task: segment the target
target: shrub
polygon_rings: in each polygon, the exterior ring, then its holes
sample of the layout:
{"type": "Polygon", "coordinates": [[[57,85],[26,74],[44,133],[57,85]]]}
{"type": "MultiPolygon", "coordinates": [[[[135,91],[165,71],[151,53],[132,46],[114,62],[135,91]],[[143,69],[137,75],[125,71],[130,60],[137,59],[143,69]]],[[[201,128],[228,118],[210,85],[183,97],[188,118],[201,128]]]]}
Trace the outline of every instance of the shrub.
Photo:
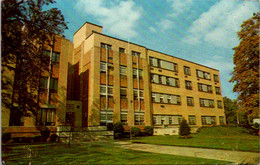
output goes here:
{"type": "Polygon", "coordinates": [[[108,131],[112,131],[114,126],[113,127],[113,123],[108,123],[107,125],[107,129],[108,131]]]}
{"type": "Polygon", "coordinates": [[[50,141],[53,142],[57,142],[58,136],[59,135],[53,134],[50,136],[50,141]]]}
{"type": "Polygon", "coordinates": [[[146,135],[151,136],[153,135],[153,127],[149,126],[145,126],[144,130],[146,134],[146,135]]]}
{"type": "Polygon", "coordinates": [[[11,133],[4,133],[2,136],[2,141],[3,143],[7,143],[10,139],[11,141],[11,133]]]}
{"type": "Polygon", "coordinates": [[[139,135],[140,133],[140,128],[136,127],[132,127],[131,129],[131,133],[133,137],[135,137],[139,135]]]}
{"type": "Polygon", "coordinates": [[[253,126],[255,129],[259,129],[259,124],[258,123],[254,123],[253,126]]]}
{"type": "Polygon", "coordinates": [[[191,133],[190,130],[190,128],[186,120],[183,118],[180,124],[179,130],[179,134],[180,136],[185,138],[189,138],[191,133]]]}
{"type": "Polygon", "coordinates": [[[34,136],[33,138],[33,142],[40,142],[41,140],[41,136],[34,136]]]}
{"type": "Polygon", "coordinates": [[[115,137],[116,138],[122,138],[124,133],[124,131],[123,124],[120,122],[118,122],[113,125],[113,129],[115,137]]]}
{"type": "Polygon", "coordinates": [[[40,129],[40,133],[43,139],[44,142],[45,140],[45,143],[50,135],[50,131],[47,127],[43,127],[40,129]]]}

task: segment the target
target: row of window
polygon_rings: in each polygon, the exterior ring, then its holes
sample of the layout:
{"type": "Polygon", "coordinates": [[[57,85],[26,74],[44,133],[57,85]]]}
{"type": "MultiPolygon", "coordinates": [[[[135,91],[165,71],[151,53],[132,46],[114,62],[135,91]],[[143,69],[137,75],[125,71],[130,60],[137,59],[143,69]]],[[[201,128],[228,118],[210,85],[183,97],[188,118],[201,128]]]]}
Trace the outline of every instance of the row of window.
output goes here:
{"type": "Polygon", "coordinates": [[[152,57],[149,58],[150,64],[151,66],[160,68],[169,70],[177,72],[177,64],[175,63],[170,62],[163,60],[152,57]]]}
{"type": "MultiPolygon", "coordinates": [[[[212,86],[210,85],[199,83],[198,84],[198,89],[199,91],[209,93],[213,93],[212,88],[212,86]]],[[[185,80],[185,88],[191,90],[192,90],[192,82],[187,80],[185,80]]],[[[219,95],[221,94],[220,89],[220,87],[215,87],[216,94],[220,94],[219,95]]]]}
{"type": "MultiPolygon", "coordinates": [[[[58,89],[58,78],[51,78],[50,80],[50,84],[49,88],[52,93],[56,93],[58,89]]],[[[40,82],[40,89],[44,89],[45,90],[47,89],[48,81],[48,77],[41,77],[40,82]]]]}
{"type": "Polygon", "coordinates": [[[155,74],[151,74],[150,79],[151,77],[151,82],[154,83],[160,84],[167,85],[175,87],[179,87],[179,80],[180,79],[171,77],[155,74]]]}
{"type": "MultiPolygon", "coordinates": [[[[182,119],[182,116],[180,115],[153,115],[153,124],[156,125],[179,125],[182,119]]],[[[216,124],[216,117],[214,116],[201,116],[201,119],[202,125],[212,125],[216,124]]],[[[196,125],[196,116],[194,115],[189,115],[188,117],[188,121],[189,125],[196,125]]],[[[224,117],[225,116],[219,116],[219,120],[220,124],[225,124],[224,117]]]]}
{"type": "MultiPolygon", "coordinates": [[[[101,48],[105,49],[112,50],[112,46],[108,44],[102,43],[101,44],[101,48]]],[[[132,51],[132,55],[135,56],[140,56],[140,52],[134,51],[132,51]]],[[[125,53],[125,49],[121,47],[119,49],[119,53],[125,53]]]]}

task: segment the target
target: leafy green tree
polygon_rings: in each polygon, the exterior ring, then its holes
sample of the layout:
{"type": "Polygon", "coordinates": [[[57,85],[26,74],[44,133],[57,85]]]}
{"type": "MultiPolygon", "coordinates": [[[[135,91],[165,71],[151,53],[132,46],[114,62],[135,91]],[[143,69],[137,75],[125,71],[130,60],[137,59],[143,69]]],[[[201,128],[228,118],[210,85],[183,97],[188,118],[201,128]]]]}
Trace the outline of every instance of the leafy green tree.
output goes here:
{"type": "Polygon", "coordinates": [[[179,131],[179,135],[186,138],[189,138],[191,133],[190,131],[190,127],[187,122],[187,120],[183,118],[180,124],[179,131]]]}
{"type": "Polygon", "coordinates": [[[238,113],[237,110],[238,108],[236,104],[236,100],[231,100],[231,99],[227,97],[223,97],[224,105],[225,114],[226,118],[227,124],[237,124],[238,120],[237,122],[237,117],[238,113]]]}
{"type": "Polygon", "coordinates": [[[39,89],[41,72],[48,71],[49,58],[43,54],[43,50],[46,45],[51,44],[52,36],[63,33],[67,26],[61,11],[56,8],[52,8],[44,11],[44,7],[56,2],[52,0],[1,0],[2,12],[2,30],[1,34],[2,38],[1,42],[2,46],[2,50],[1,61],[2,59],[1,73],[11,71],[14,75],[14,81],[5,81],[4,79],[10,79],[9,75],[2,76],[2,88],[12,83],[13,91],[11,102],[4,102],[4,106],[9,107],[11,111],[11,115],[10,122],[15,121],[15,114],[29,115],[32,114],[36,115],[38,108],[38,97],[37,93],[39,89]],[[14,102],[18,104],[18,108],[13,107],[14,102]]]}
{"type": "Polygon", "coordinates": [[[259,116],[259,33],[260,35],[259,27],[260,13],[253,14],[253,17],[243,22],[241,26],[242,29],[237,33],[240,40],[240,44],[237,47],[233,48],[235,51],[233,59],[235,65],[230,82],[235,83],[233,91],[238,93],[238,99],[239,111],[245,112],[247,116],[252,117],[259,116]]]}

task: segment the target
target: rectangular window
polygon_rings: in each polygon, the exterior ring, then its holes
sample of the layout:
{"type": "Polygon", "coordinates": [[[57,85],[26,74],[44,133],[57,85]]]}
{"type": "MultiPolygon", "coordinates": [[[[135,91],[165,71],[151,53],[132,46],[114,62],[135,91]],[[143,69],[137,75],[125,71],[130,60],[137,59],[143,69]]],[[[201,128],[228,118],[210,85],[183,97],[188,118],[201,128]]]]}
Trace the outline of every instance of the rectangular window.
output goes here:
{"type": "Polygon", "coordinates": [[[219,95],[221,94],[220,89],[220,87],[215,87],[216,94],[220,94],[219,95]]]}
{"type": "Polygon", "coordinates": [[[55,64],[59,64],[60,54],[59,52],[53,52],[52,55],[52,62],[55,64]]]}
{"type": "Polygon", "coordinates": [[[223,108],[222,103],[222,101],[221,100],[217,100],[217,105],[219,109],[222,109],[223,108]]]}
{"type": "Polygon", "coordinates": [[[55,117],[56,109],[41,109],[39,115],[38,113],[38,118],[37,123],[38,121],[39,125],[48,126],[54,126],[55,124],[55,117]]]}
{"type": "Polygon", "coordinates": [[[158,103],[167,103],[180,105],[181,103],[181,99],[179,95],[174,95],[164,94],[156,93],[152,93],[152,101],[158,103]]]}
{"type": "Polygon", "coordinates": [[[143,70],[140,70],[139,68],[139,78],[142,79],[143,77],[143,70]]]}
{"type": "Polygon", "coordinates": [[[203,92],[212,93],[212,87],[213,86],[209,85],[198,83],[198,90],[203,92]]]}
{"type": "Polygon", "coordinates": [[[121,111],[121,122],[123,125],[127,125],[128,124],[127,121],[127,113],[122,113],[121,111]]]}
{"type": "MultiPolygon", "coordinates": [[[[100,95],[106,95],[106,85],[100,85],[100,95]]],[[[108,86],[108,94],[109,96],[113,96],[113,86],[108,86]]]]}
{"type": "Polygon", "coordinates": [[[225,116],[219,116],[219,120],[220,124],[221,125],[225,124],[224,117],[225,116]]]}
{"type": "Polygon", "coordinates": [[[200,78],[210,80],[211,78],[210,77],[210,73],[198,70],[197,71],[197,77],[200,78]]]}
{"type": "Polygon", "coordinates": [[[191,81],[189,81],[185,80],[185,85],[186,89],[192,90],[192,85],[191,81]]]}
{"type": "Polygon", "coordinates": [[[120,91],[120,98],[125,99],[127,98],[127,89],[125,88],[121,88],[120,91]]]}
{"type": "Polygon", "coordinates": [[[189,123],[189,125],[196,125],[196,119],[195,115],[189,115],[188,117],[189,123]]]}
{"type": "Polygon", "coordinates": [[[133,68],[133,78],[137,78],[137,69],[133,68]]]}
{"type": "Polygon", "coordinates": [[[132,51],[132,55],[135,56],[141,57],[140,56],[140,52],[132,51]]]}
{"type": "Polygon", "coordinates": [[[100,64],[100,72],[106,72],[106,63],[102,62],[100,64]]]}
{"type": "Polygon", "coordinates": [[[149,60],[151,66],[158,67],[158,60],[156,58],[150,57],[149,60]]]}
{"type": "Polygon", "coordinates": [[[200,106],[203,107],[207,107],[214,108],[214,100],[209,99],[205,99],[201,98],[199,99],[200,101],[200,106]]]}
{"type": "Polygon", "coordinates": [[[113,111],[100,111],[100,125],[102,125],[103,126],[108,124],[109,123],[113,123],[113,111]]]}
{"type": "Polygon", "coordinates": [[[187,105],[190,106],[194,106],[194,104],[193,97],[187,97],[187,105]]]}
{"type": "Polygon", "coordinates": [[[180,115],[175,115],[177,116],[172,116],[172,124],[178,124],[176,125],[180,124],[181,120],[182,120],[182,116],[180,115]]]}
{"type": "Polygon", "coordinates": [[[203,116],[201,117],[202,123],[202,125],[211,125],[216,124],[216,117],[214,116],[203,116]]]}
{"type": "Polygon", "coordinates": [[[138,98],[138,91],[139,90],[135,89],[133,91],[134,96],[134,100],[137,100],[138,98]]]}
{"type": "Polygon", "coordinates": [[[176,63],[174,63],[166,61],[152,57],[150,57],[149,60],[151,66],[158,67],[164,69],[165,69],[173,71],[177,71],[177,67],[178,68],[176,63]]]}
{"type": "Polygon", "coordinates": [[[151,74],[151,82],[154,83],[159,83],[159,75],[155,74],[151,74]]]}
{"type": "Polygon", "coordinates": [[[40,82],[40,89],[47,89],[48,79],[48,77],[41,77],[40,82]]]}
{"type": "Polygon", "coordinates": [[[56,93],[58,89],[58,78],[51,78],[50,81],[50,88],[51,92],[52,92],[56,93]]]}
{"type": "Polygon", "coordinates": [[[125,49],[123,48],[119,48],[119,53],[125,53],[125,49]]]}
{"type": "Polygon", "coordinates": [[[144,113],[135,113],[134,117],[135,121],[135,125],[144,125],[144,113]]]}
{"type": "Polygon", "coordinates": [[[102,43],[101,44],[101,48],[112,50],[112,46],[108,44],[102,43]]]}
{"type": "Polygon", "coordinates": [[[216,76],[214,73],[214,80],[215,82],[219,82],[219,78],[217,74],[216,76]]]}
{"type": "Polygon", "coordinates": [[[127,74],[127,70],[126,72],[127,68],[128,67],[123,66],[120,66],[120,75],[122,75],[126,76],[127,74]]]}
{"type": "Polygon", "coordinates": [[[190,68],[191,67],[184,66],[184,74],[187,75],[191,75],[190,68]]]}

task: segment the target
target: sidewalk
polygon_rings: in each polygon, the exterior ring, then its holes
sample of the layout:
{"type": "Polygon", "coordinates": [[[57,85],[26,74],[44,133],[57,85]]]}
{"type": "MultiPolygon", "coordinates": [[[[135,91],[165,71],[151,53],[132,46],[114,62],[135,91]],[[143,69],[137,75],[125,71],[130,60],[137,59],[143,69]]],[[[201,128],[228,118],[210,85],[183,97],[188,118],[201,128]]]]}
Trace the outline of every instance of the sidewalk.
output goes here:
{"type": "Polygon", "coordinates": [[[149,152],[157,153],[174,155],[185,156],[202,158],[219,160],[228,161],[234,163],[238,163],[247,164],[245,163],[252,164],[258,164],[259,162],[259,153],[250,152],[236,151],[223,150],[215,149],[209,149],[188,147],[168,146],[163,145],[145,144],[127,142],[113,142],[120,145],[118,146],[127,149],[142,151],[149,152]]]}

